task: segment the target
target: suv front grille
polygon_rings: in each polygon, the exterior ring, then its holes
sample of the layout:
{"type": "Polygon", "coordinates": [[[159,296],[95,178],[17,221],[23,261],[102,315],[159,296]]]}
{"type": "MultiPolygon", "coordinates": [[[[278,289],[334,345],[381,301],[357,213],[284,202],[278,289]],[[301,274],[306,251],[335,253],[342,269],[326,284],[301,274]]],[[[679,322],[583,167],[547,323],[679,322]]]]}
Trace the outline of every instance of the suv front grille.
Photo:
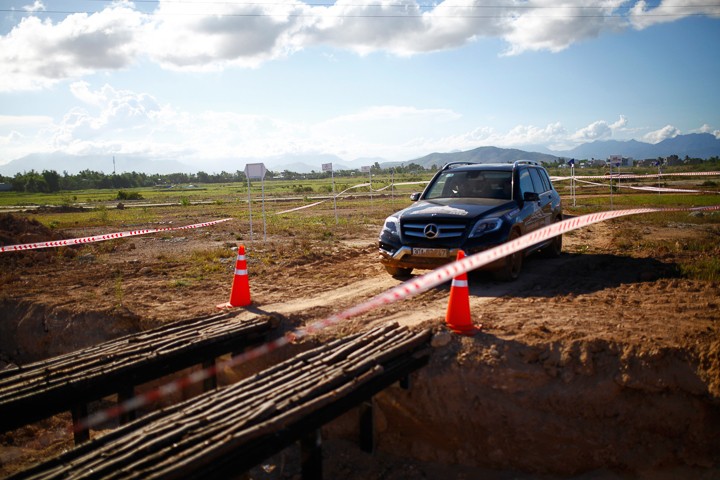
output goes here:
{"type": "Polygon", "coordinates": [[[442,223],[429,222],[425,223],[406,223],[402,225],[402,232],[404,236],[428,239],[445,239],[462,237],[464,233],[466,226],[462,224],[442,223]],[[428,225],[433,225],[437,227],[435,236],[430,237],[425,234],[428,225]]]}

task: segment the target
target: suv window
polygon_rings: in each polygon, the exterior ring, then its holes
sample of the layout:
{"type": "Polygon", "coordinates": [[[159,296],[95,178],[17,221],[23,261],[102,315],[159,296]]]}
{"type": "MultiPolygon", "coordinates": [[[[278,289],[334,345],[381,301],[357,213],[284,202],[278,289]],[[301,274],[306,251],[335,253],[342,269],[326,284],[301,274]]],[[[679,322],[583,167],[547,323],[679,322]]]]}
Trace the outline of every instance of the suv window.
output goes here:
{"type": "Polygon", "coordinates": [[[521,197],[527,192],[535,192],[535,188],[532,181],[530,176],[529,169],[525,168],[519,172],[519,178],[521,197]]]}
{"type": "Polygon", "coordinates": [[[545,186],[545,191],[549,191],[552,190],[552,184],[548,176],[547,172],[543,169],[538,170],[545,186]]]}
{"type": "Polygon", "coordinates": [[[492,198],[509,200],[511,196],[511,172],[502,170],[469,170],[467,171],[451,171],[443,172],[431,186],[424,198],[428,199],[461,197],[470,198],[492,198]]]}
{"type": "Polygon", "coordinates": [[[533,190],[537,193],[542,193],[548,190],[545,186],[543,182],[539,173],[538,169],[532,167],[529,171],[531,179],[535,189],[533,190]]]}

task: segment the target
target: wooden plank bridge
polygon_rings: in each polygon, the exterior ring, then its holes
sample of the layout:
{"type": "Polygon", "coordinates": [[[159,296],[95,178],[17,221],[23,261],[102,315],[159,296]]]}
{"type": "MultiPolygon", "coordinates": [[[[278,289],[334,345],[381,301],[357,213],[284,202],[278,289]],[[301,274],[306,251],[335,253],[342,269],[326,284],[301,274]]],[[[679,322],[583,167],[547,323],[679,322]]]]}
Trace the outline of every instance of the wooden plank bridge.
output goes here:
{"type": "MultiPolygon", "coordinates": [[[[120,402],[132,397],[136,386],[199,364],[208,367],[221,355],[240,352],[246,348],[266,341],[270,332],[277,326],[277,321],[268,317],[245,320],[234,318],[238,314],[227,313],[218,315],[181,321],[144,332],[124,336],[107,342],[59,356],[25,365],[19,368],[0,372],[0,432],[7,431],[65,411],[72,411],[74,423],[87,416],[87,403],[116,393],[120,402]]],[[[88,430],[80,430],[74,435],[77,443],[87,440],[90,436],[88,430]]],[[[215,388],[215,383],[213,379],[205,385],[205,389],[215,388]]]]}
{"type": "Polygon", "coordinates": [[[18,474],[12,479],[57,479],[64,478],[87,479],[171,479],[175,478],[222,479],[241,474],[270,456],[299,440],[301,448],[303,478],[322,478],[320,426],[355,407],[361,406],[360,438],[363,449],[373,450],[372,397],[395,382],[408,387],[410,373],[424,366],[430,358],[430,330],[414,332],[394,324],[328,342],[230,386],[208,392],[158,411],[151,412],[103,436],[18,474]]]}

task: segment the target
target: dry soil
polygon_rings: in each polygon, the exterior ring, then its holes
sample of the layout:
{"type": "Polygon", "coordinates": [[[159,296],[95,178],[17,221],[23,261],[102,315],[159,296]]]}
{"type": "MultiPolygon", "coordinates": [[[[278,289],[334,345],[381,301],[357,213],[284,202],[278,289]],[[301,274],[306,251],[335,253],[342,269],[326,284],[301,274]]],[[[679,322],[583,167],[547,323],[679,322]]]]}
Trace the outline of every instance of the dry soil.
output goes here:
{"type": "MultiPolygon", "coordinates": [[[[324,429],[326,478],[456,478],[460,479],[551,478],[720,478],[720,284],[685,278],[677,272],[688,242],[706,242],[718,253],[718,224],[639,226],[642,237],[664,240],[662,251],[629,250],[621,238],[626,227],[609,221],[566,235],[563,255],[557,259],[527,258],[519,281],[500,284],[481,272],[470,276],[470,299],[473,322],[483,325],[479,334],[468,338],[449,333],[444,323],[449,290],[448,284],[349,320],[320,335],[314,342],[388,321],[434,330],[432,362],[413,376],[410,390],[392,387],[375,398],[378,450],[371,456],[356,449],[353,411],[324,429]]],[[[79,247],[0,254],[0,368],[35,360],[171,321],[215,313],[215,305],[227,301],[231,285],[237,232],[247,228],[233,221],[208,228],[142,236],[79,247]],[[228,256],[207,259],[207,251],[229,251],[228,256]]],[[[254,310],[245,315],[272,313],[284,318],[284,328],[293,328],[350,307],[400,283],[384,272],[376,249],[377,226],[368,225],[364,235],[330,241],[278,236],[245,240],[254,310]]],[[[0,477],[71,446],[67,416],[60,416],[0,436],[0,477]]],[[[51,231],[20,216],[0,220],[0,239],[14,243],[106,233],[105,228],[51,231]]],[[[252,472],[252,478],[299,478],[292,450],[268,460],[252,472]]],[[[175,218],[175,226],[207,218],[175,218]]]]}

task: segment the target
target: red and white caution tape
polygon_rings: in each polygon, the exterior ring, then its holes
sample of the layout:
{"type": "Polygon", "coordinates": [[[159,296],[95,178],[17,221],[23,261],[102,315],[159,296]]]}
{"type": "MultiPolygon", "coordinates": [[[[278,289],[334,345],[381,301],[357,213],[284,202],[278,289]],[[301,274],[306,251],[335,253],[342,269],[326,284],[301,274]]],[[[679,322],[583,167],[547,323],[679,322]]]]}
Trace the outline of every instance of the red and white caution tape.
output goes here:
{"type": "Polygon", "coordinates": [[[206,227],[231,220],[231,218],[178,227],[168,227],[149,229],[135,230],[78,238],[16,245],[0,246],[0,253],[5,252],[57,247],[76,245],[141,235],[167,231],[191,229],[206,227]]]}
{"type": "Polygon", "coordinates": [[[607,179],[611,178],[616,179],[628,179],[649,178],[653,178],[673,176],[682,176],[686,177],[693,176],[716,176],[720,175],[720,171],[711,171],[707,172],[678,172],[654,174],[618,174],[618,173],[598,175],[576,176],[552,176],[551,179],[553,182],[573,179],[607,179]]]}
{"type": "MultiPolygon", "coordinates": [[[[693,193],[716,194],[720,193],[716,191],[694,190],[690,189],[682,189],[661,187],[643,186],[645,187],[619,184],[615,184],[614,187],[619,188],[624,188],[636,190],[666,193],[693,193]]],[[[575,180],[579,183],[595,186],[608,187],[611,185],[583,180],[575,180]]]]}
{"type": "Polygon", "coordinates": [[[643,191],[659,192],[670,193],[693,193],[712,194],[716,194],[720,193],[720,192],[716,191],[701,190],[685,189],[671,188],[663,187],[641,186],[619,185],[615,185],[622,188],[626,188],[643,191]]]}
{"type": "Polygon", "coordinates": [[[197,371],[187,376],[135,397],[110,409],[98,412],[86,418],[75,426],[77,431],[91,428],[122,414],[150,404],[163,397],[179,391],[191,384],[197,383],[212,377],[219,371],[237,366],[289,344],[296,340],[340,323],[345,320],[413,296],[450,281],[455,277],[491,263],[506,256],[567,232],[607,220],[625,216],[649,213],[680,211],[720,211],[720,205],[703,207],[687,208],[644,208],[601,212],[582,216],[557,222],[485,251],[469,256],[407,281],[364,302],[319,321],[287,333],[282,337],[247,351],[227,361],[219,363],[212,367],[197,371]]]}
{"type": "Polygon", "coordinates": [[[407,182],[393,183],[391,184],[376,190],[373,191],[377,192],[380,192],[385,190],[389,188],[404,185],[421,185],[429,183],[429,181],[418,181],[414,182],[407,182]]]}
{"type": "MultiPolygon", "coordinates": [[[[297,211],[315,206],[324,203],[333,198],[331,197],[317,202],[299,207],[294,208],[274,213],[278,215],[292,212],[297,211]]],[[[335,198],[338,198],[348,191],[353,189],[370,186],[370,183],[364,183],[352,186],[344,190],[336,195],[335,198]]]]}
{"type": "MultiPolygon", "coordinates": [[[[278,212],[274,213],[277,215],[289,213],[301,210],[319,205],[328,201],[332,199],[332,197],[314,203],[278,212]]],[[[429,181],[420,181],[418,182],[411,182],[395,183],[381,188],[376,190],[372,190],[371,188],[371,192],[380,192],[386,190],[392,186],[405,185],[412,185],[427,184],[429,181]]],[[[371,187],[371,183],[365,183],[352,186],[338,193],[334,198],[341,198],[344,194],[350,190],[363,187],[371,187]]]]}

